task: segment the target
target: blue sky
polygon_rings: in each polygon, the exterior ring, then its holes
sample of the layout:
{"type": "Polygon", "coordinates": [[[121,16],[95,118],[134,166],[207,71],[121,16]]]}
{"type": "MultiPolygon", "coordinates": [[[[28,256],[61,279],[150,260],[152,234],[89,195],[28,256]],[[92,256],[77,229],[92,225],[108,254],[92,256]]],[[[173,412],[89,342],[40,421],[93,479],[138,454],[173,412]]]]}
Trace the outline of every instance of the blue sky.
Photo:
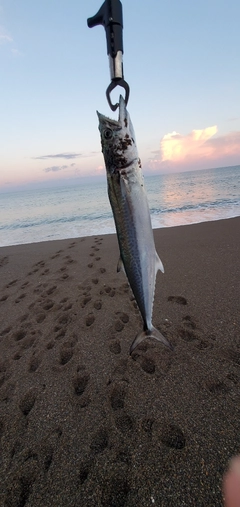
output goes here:
{"type": "MultiPolygon", "coordinates": [[[[87,28],[87,18],[96,14],[102,3],[96,0],[0,0],[0,67],[1,71],[0,134],[0,191],[25,184],[47,182],[105,174],[96,111],[115,118],[106,101],[105,92],[110,80],[104,27],[87,28]]],[[[124,23],[124,73],[130,87],[129,111],[133,122],[144,173],[178,171],[240,164],[240,69],[239,62],[240,32],[239,28],[240,0],[216,0],[159,2],[159,0],[122,0],[124,23]]],[[[113,101],[122,89],[113,94],[113,101]]]]}

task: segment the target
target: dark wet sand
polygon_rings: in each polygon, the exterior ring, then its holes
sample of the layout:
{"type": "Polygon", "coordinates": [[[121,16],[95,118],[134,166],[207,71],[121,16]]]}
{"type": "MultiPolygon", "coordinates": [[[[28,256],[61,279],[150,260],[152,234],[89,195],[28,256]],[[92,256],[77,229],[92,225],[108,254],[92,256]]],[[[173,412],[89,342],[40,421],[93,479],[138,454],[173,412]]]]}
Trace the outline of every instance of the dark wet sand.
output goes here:
{"type": "Polygon", "coordinates": [[[221,483],[229,458],[240,451],[240,283],[240,217],[214,222],[154,231],[157,249],[165,267],[165,274],[158,273],[153,322],[176,348],[173,353],[154,340],[145,341],[130,358],[129,353],[130,344],[141,327],[141,319],[123,273],[117,274],[118,248],[115,235],[0,248],[0,505],[6,507],[172,507],[222,506],[221,483]]]}

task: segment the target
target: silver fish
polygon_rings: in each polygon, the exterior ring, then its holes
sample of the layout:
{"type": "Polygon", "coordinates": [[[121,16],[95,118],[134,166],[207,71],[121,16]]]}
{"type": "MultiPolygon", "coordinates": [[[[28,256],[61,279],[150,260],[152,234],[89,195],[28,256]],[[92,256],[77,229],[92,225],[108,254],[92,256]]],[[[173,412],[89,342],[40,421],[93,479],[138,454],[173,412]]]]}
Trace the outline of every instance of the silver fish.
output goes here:
{"type": "Polygon", "coordinates": [[[168,341],[152,324],[152,313],[155,289],[156,274],[158,270],[164,271],[163,265],[155,249],[149,209],[141,168],[141,164],[138,154],[133,126],[123,98],[120,95],[119,108],[119,121],[112,120],[97,112],[99,120],[99,128],[101,136],[102,150],[104,157],[107,174],[108,194],[114,217],[120,252],[120,259],[118,265],[118,270],[123,269],[126,274],[143,319],[143,329],[135,338],[130,349],[130,355],[139,343],[147,337],[155,338],[168,347],[173,348],[168,341]]]}

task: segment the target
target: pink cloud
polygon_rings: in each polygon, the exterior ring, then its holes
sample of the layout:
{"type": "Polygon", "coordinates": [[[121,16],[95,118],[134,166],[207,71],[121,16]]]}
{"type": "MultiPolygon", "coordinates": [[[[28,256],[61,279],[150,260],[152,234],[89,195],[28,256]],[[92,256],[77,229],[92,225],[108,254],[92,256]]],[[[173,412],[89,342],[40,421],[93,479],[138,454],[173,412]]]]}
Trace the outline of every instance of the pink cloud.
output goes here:
{"type": "Polygon", "coordinates": [[[160,148],[159,152],[154,152],[155,157],[149,160],[148,166],[152,170],[182,170],[207,168],[228,165],[236,165],[240,163],[240,132],[232,132],[225,135],[216,137],[217,131],[217,125],[200,130],[194,130],[185,136],[175,132],[164,135],[160,143],[160,148]]]}

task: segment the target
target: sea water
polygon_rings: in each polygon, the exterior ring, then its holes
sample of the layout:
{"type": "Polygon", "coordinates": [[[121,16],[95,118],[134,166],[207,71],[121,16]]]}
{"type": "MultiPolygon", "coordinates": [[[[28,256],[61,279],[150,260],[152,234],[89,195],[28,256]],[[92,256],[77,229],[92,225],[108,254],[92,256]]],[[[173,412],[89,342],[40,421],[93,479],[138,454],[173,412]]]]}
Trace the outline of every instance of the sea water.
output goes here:
{"type": "MultiPolygon", "coordinates": [[[[87,183],[80,180],[78,185],[55,188],[45,188],[4,193],[0,193],[0,246],[11,245],[78,237],[107,234],[116,232],[107,193],[106,179],[95,181],[94,178],[87,183]]],[[[145,177],[145,182],[148,198],[153,228],[169,227],[240,216],[240,166],[151,176],[145,177]]]]}

